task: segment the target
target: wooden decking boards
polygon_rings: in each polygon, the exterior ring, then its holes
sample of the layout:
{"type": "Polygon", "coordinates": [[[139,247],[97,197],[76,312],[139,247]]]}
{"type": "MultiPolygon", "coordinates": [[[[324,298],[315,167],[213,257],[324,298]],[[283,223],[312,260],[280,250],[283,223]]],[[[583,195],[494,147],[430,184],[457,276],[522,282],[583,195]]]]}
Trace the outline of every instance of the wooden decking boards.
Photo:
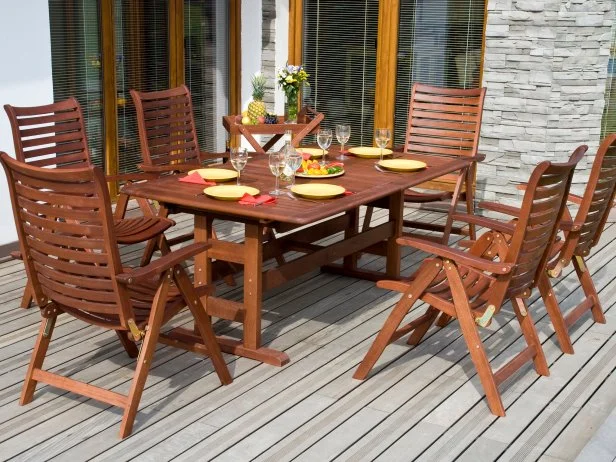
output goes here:
{"type": "MultiPolygon", "coordinates": [[[[562,355],[538,294],[533,294],[530,306],[550,367],[551,377],[539,377],[529,366],[503,385],[503,400],[508,416],[500,419],[490,414],[456,322],[442,329],[432,329],[418,347],[410,349],[402,339],[388,347],[369,379],[360,383],[351,376],[399,295],[375,287],[374,283],[315,272],[267,293],[263,318],[264,342],[289,354],[292,362],[281,369],[225,354],[235,383],[221,388],[209,362],[195,355],[161,345],[156,352],[132,436],[122,441],[117,438],[119,410],[41,384],[32,403],[20,408],[17,401],[39,321],[38,309],[18,309],[25,276],[21,262],[7,261],[0,264],[0,459],[31,460],[168,460],[227,460],[231,461],[342,460],[574,460],[616,404],[616,338],[616,225],[611,224],[588,262],[608,320],[607,325],[594,324],[586,314],[571,331],[576,355],[562,355]]],[[[60,317],[45,367],[124,392],[135,362],[127,357],[115,336],[67,317],[60,317]]],[[[481,331],[488,353],[497,366],[515,354],[524,342],[508,305],[488,328],[481,331]]],[[[563,308],[573,307],[582,297],[569,268],[554,287],[563,308]]],[[[222,222],[217,229],[220,238],[239,239],[241,226],[222,222]]],[[[419,263],[424,254],[406,251],[402,261],[403,272],[408,273],[419,263]]],[[[182,234],[192,227],[191,216],[173,216],[178,224],[168,235],[182,234]]],[[[123,261],[137,263],[141,254],[139,246],[122,247],[123,261]]],[[[218,286],[219,293],[238,300],[242,293],[240,276],[236,287],[218,286]]],[[[381,269],[385,260],[365,254],[360,262],[369,269],[381,269]]],[[[217,322],[216,332],[239,336],[235,323],[217,322]]],[[[437,219],[443,215],[408,209],[408,218],[437,219]]],[[[190,326],[190,314],[177,321],[190,326]]],[[[411,318],[422,310],[412,310],[411,318]]]]}

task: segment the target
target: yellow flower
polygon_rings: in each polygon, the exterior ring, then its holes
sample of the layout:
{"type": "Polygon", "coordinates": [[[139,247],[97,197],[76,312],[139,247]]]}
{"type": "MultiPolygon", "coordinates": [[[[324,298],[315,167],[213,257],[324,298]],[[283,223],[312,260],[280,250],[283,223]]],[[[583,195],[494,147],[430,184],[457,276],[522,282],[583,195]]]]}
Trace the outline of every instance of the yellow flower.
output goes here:
{"type": "Polygon", "coordinates": [[[288,75],[290,76],[287,76],[285,80],[287,81],[285,82],[292,83],[293,81],[293,80],[292,76],[288,75]]]}

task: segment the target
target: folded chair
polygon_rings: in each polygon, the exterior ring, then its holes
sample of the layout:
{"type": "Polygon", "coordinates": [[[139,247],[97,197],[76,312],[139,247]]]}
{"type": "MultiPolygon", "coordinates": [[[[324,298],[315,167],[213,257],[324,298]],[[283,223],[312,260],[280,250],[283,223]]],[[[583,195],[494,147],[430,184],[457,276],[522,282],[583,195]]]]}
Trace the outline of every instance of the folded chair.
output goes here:
{"type": "MultiPolygon", "coordinates": [[[[71,97],[63,101],[46,105],[30,107],[17,107],[9,105],[4,106],[11,125],[16,157],[21,162],[40,167],[53,168],[72,168],[92,165],[82,110],[77,100],[71,97]]],[[[138,218],[124,218],[129,200],[128,196],[120,194],[116,204],[114,224],[117,239],[120,244],[131,244],[148,241],[173,225],[171,220],[154,217],[146,200],[137,199],[140,206],[146,215],[138,218]]],[[[139,174],[123,174],[105,177],[107,182],[145,180],[149,175],[139,174]]],[[[21,303],[23,309],[29,307],[33,296],[31,284],[27,281],[21,303]]],[[[17,259],[21,258],[21,252],[15,252],[11,255],[17,259]]]]}
{"type": "Polygon", "coordinates": [[[32,401],[37,381],[119,407],[124,410],[120,431],[122,439],[130,434],[162,326],[187,305],[221,382],[226,385],[232,381],[216,340],[210,320],[200,299],[209,288],[195,290],[181,262],[209,248],[206,243],[196,243],[165,255],[146,266],[131,270],[122,268],[108,191],[102,170],[91,166],[50,170],[32,166],[16,161],[5,153],[0,153],[0,159],[6,171],[18,236],[23,250],[24,262],[42,317],[42,321],[21,394],[20,404],[25,405],[32,401]],[[139,352],[133,344],[133,356],[139,356],[128,396],[55,374],[42,368],[57,317],[62,312],[88,323],[115,331],[126,340],[143,341],[139,352]]]}
{"type": "Polygon", "coordinates": [[[584,152],[575,152],[568,162],[560,164],[542,162],[532,173],[516,225],[495,222],[493,229],[483,234],[466,252],[421,239],[406,237],[399,238],[397,242],[436,255],[423,261],[417,272],[405,281],[380,281],[377,286],[402,292],[403,296],[395,306],[354,375],[355,379],[364,379],[370,371],[388,344],[410,333],[407,343],[413,345],[418,343],[441,312],[458,319],[463,336],[485,392],[491,413],[504,417],[505,412],[498,389],[499,385],[529,360],[533,361],[536,370],[541,376],[550,374],[544,354],[525,301],[545,267],[565,204],[575,166],[584,152]],[[493,373],[476,326],[486,327],[508,298],[512,301],[513,308],[528,346],[498,371],[493,373]],[[494,241],[503,241],[506,234],[511,236],[511,242],[500,261],[480,257],[494,241]],[[424,314],[402,327],[401,323],[419,299],[429,306],[424,314]]]}
{"type": "MultiPolygon", "coordinates": [[[[405,153],[427,155],[477,157],[484,100],[487,88],[467,89],[450,89],[415,83],[412,89],[404,148],[405,153]]],[[[429,191],[406,190],[405,195],[405,203],[424,203],[450,201],[447,217],[456,209],[459,197],[464,197],[467,213],[472,214],[474,209],[474,197],[476,170],[476,162],[471,167],[436,179],[424,185],[429,191]],[[435,191],[435,186],[445,190],[435,191]]],[[[454,226],[449,218],[445,225],[406,220],[403,226],[442,232],[441,242],[447,245],[450,233],[463,234],[463,229],[454,226]]],[[[365,229],[371,220],[372,209],[368,208],[364,223],[365,229]]],[[[475,239],[475,224],[469,224],[469,232],[471,239],[475,239]]]]}
{"type": "MultiPolygon", "coordinates": [[[[560,225],[563,236],[553,247],[546,271],[542,272],[538,281],[538,287],[555,330],[561,350],[566,353],[574,353],[568,330],[589,310],[595,322],[605,323],[605,319],[599,298],[585,260],[592,249],[598,244],[615,199],[616,189],[616,133],[605,138],[599,148],[592,167],[583,197],[569,193],[568,201],[579,207],[574,219],[567,208],[560,225]],[[563,269],[572,263],[585,296],[584,300],[564,316],[560,308],[552,287],[550,279],[559,277],[563,269]]],[[[514,217],[519,217],[520,208],[489,202],[480,202],[479,206],[485,209],[505,213],[514,217]]],[[[522,185],[520,189],[525,189],[527,185],[522,185]]]]}

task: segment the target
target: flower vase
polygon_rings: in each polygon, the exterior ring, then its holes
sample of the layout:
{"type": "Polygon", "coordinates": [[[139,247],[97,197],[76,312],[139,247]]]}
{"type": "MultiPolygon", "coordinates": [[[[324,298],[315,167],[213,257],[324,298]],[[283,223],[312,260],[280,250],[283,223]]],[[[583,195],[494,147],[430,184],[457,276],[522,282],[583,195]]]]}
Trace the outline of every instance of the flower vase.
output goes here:
{"type": "Polygon", "coordinates": [[[293,124],[297,123],[298,111],[298,92],[290,92],[286,94],[285,109],[285,123],[291,124],[292,122],[293,124]]]}

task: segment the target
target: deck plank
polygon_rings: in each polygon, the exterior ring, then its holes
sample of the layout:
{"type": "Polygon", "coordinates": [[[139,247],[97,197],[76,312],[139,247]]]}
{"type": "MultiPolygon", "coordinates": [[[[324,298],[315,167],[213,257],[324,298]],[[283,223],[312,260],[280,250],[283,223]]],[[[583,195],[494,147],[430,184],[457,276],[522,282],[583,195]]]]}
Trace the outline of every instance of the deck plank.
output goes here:
{"type": "MultiPolygon", "coordinates": [[[[568,453],[561,445],[581,422],[588,422],[587,406],[616,402],[616,390],[607,386],[616,366],[616,279],[612,257],[616,252],[616,225],[610,225],[588,262],[606,310],[607,325],[595,325],[585,316],[572,331],[576,355],[561,355],[541,301],[534,294],[531,307],[553,376],[541,378],[529,367],[504,384],[503,397],[509,417],[498,419],[490,414],[456,323],[430,331],[421,345],[410,349],[402,340],[389,346],[368,380],[359,382],[350,377],[399,296],[367,282],[315,271],[267,293],[263,316],[263,339],[267,345],[287,352],[293,361],[283,368],[270,367],[247,359],[224,355],[235,381],[231,386],[221,387],[209,363],[194,355],[162,345],[157,349],[132,436],[122,441],[117,438],[120,410],[46,386],[38,387],[33,403],[20,408],[17,399],[39,321],[38,311],[17,308],[26,276],[21,262],[9,260],[0,263],[0,421],[0,458],[20,460],[127,460],[137,457],[146,460],[190,459],[207,460],[353,460],[413,460],[437,460],[548,459],[572,460],[584,441],[579,438],[568,453]]],[[[45,367],[80,379],[125,392],[134,366],[112,334],[67,317],[59,322],[45,367]]],[[[480,331],[494,364],[502,363],[522,347],[519,328],[507,306],[489,329],[480,331]]],[[[569,267],[554,288],[564,307],[572,306],[582,296],[569,267]]],[[[216,223],[218,234],[230,240],[242,239],[242,225],[216,223]]],[[[423,254],[405,249],[402,265],[405,274],[418,266],[423,254]]],[[[178,214],[169,237],[192,229],[192,217],[178,214]]],[[[236,301],[242,298],[241,274],[236,287],[217,284],[217,291],[236,301]]],[[[138,263],[143,246],[121,247],[123,262],[138,263]]],[[[241,325],[219,320],[215,326],[217,332],[239,337],[241,325]]],[[[364,254],[360,263],[370,269],[383,269],[384,259],[364,254]]],[[[408,208],[408,215],[442,221],[442,216],[408,208]]],[[[173,325],[191,325],[191,317],[183,312],[173,325]]],[[[418,308],[409,314],[410,320],[422,312],[418,308]]],[[[383,221],[385,215],[377,213],[374,219],[383,221]]]]}

